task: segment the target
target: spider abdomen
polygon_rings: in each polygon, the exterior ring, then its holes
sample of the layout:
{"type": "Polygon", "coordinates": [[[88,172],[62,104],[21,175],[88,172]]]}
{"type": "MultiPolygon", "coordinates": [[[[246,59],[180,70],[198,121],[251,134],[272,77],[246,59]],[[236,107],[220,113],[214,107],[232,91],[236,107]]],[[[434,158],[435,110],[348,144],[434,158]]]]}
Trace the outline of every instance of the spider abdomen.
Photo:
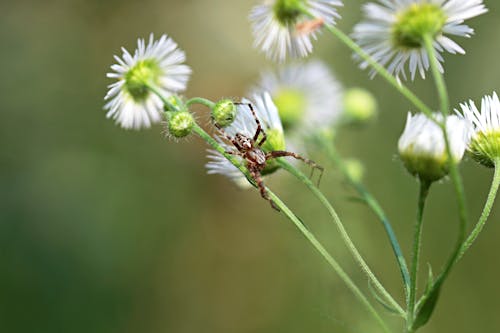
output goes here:
{"type": "Polygon", "coordinates": [[[245,157],[247,160],[252,162],[260,166],[265,166],[266,160],[266,155],[263,150],[262,150],[258,148],[253,148],[245,153],[245,157]]]}

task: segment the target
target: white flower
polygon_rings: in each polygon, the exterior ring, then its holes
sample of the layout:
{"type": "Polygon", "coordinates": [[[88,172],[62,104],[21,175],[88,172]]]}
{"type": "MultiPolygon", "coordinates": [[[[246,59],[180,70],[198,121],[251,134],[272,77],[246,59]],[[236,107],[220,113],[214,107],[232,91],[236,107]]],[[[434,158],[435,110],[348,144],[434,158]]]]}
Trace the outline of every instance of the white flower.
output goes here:
{"type": "MultiPolygon", "coordinates": [[[[252,139],[258,127],[247,103],[251,103],[262,126],[267,136],[267,142],[261,147],[265,150],[284,150],[285,148],[283,129],[278,113],[277,109],[268,93],[253,96],[252,101],[246,99],[242,99],[242,104],[237,104],[237,112],[236,117],[233,123],[224,129],[226,134],[233,137],[238,133],[242,134],[252,139]]],[[[206,164],[207,174],[221,174],[230,178],[242,185],[246,183],[246,179],[238,169],[222,155],[216,151],[208,149],[209,153],[208,157],[210,161],[206,164]]],[[[226,151],[237,151],[236,147],[231,143],[218,138],[219,142],[226,151]]],[[[278,169],[271,160],[261,174],[265,175],[278,169]]],[[[236,156],[243,164],[244,160],[240,157],[236,156]]]]}
{"type": "MultiPolygon", "coordinates": [[[[473,29],[463,23],[465,20],[487,12],[482,0],[378,0],[382,4],[370,3],[364,5],[365,21],[355,26],[353,36],[360,46],[378,62],[387,67],[388,71],[397,77],[401,76],[406,79],[405,67],[407,63],[413,81],[417,70],[424,79],[425,73],[429,68],[429,57],[424,48],[423,37],[426,33],[434,38],[434,46],[441,71],[443,71],[441,64],[443,60],[441,53],[446,51],[452,54],[464,54],[465,52],[462,48],[446,35],[469,37],[474,33],[473,29]]],[[[362,62],[361,67],[364,68],[368,67],[367,62],[362,62]]],[[[372,75],[376,74],[372,71],[372,75]]]]}
{"type": "Polygon", "coordinates": [[[108,110],[107,117],[111,117],[124,128],[129,129],[147,128],[161,120],[161,114],[163,106],[162,100],[147,87],[151,86],[165,97],[169,97],[173,94],[185,90],[191,69],[183,63],[185,59],[185,53],[177,47],[176,43],[166,35],[162,35],[160,39],[155,41],[152,33],[147,44],[144,39],[138,39],[137,46],[133,56],[124,47],[122,57],[114,56],[117,63],[111,66],[112,72],[107,74],[107,77],[118,80],[109,86],[109,90],[105,98],[107,102],[104,108],[108,110]]]}
{"type": "Polygon", "coordinates": [[[253,8],[249,17],[252,23],[252,29],[255,40],[253,45],[259,48],[270,58],[279,62],[283,62],[287,56],[296,57],[304,57],[311,53],[312,49],[311,37],[316,39],[316,32],[323,23],[330,25],[335,24],[334,20],[339,17],[335,7],[343,5],[340,0],[265,0],[262,4],[253,8]],[[303,14],[302,8],[316,17],[317,21],[311,20],[303,14]]]}
{"type": "MultiPolygon", "coordinates": [[[[500,102],[497,93],[495,92],[490,96],[484,96],[481,103],[481,111],[479,111],[474,102],[470,99],[469,104],[463,103],[461,107],[464,119],[468,121],[473,131],[468,149],[475,160],[488,167],[494,167],[496,163],[500,160],[500,102]]],[[[456,114],[459,111],[455,110],[456,114]]]]}
{"type": "Polygon", "coordinates": [[[317,60],[302,64],[290,64],[275,72],[266,72],[261,75],[261,79],[254,91],[268,91],[277,107],[287,135],[295,133],[305,134],[325,128],[332,127],[339,118],[342,111],[342,87],[332,74],[327,65],[317,60]]]}
{"type": "MultiPolygon", "coordinates": [[[[440,127],[425,115],[421,114],[412,115],[408,113],[406,125],[398,143],[398,147],[399,153],[408,171],[412,174],[417,176],[421,179],[428,181],[435,181],[445,176],[449,171],[449,164],[443,132],[440,127]]],[[[462,158],[466,148],[469,136],[469,128],[467,122],[454,115],[446,117],[446,126],[453,162],[458,163],[462,158]]],[[[441,114],[434,114],[435,119],[441,122],[443,118],[441,114]]]]}

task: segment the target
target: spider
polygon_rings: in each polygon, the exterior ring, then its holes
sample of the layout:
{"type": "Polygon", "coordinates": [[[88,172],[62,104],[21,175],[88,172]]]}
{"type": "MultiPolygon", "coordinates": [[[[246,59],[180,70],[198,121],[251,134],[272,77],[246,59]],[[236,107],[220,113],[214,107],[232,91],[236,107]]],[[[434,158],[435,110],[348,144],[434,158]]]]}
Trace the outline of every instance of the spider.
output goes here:
{"type": "Polygon", "coordinates": [[[227,134],[221,126],[216,123],[214,125],[224,137],[234,145],[237,150],[227,150],[226,153],[233,155],[239,156],[244,159],[247,168],[250,174],[255,181],[260,191],[261,197],[269,201],[271,205],[275,210],[280,211],[279,209],[269,196],[264,184],[261,173],[266,166],[268,160],[283,157],[292,157],[302,161],[312,167],[311,176],[316,168],[320,171],[319,182],[323,173],[324,168],[309,159],[303,157],[296,153],[287,151],[279,150],[265,152],[261,147],[267,141],[267,136],[257,116],[252,104],[248,103],[233,103],[237,105],[247,105],[251,112],[257,126],[255,133],[252,138],[242,133],[236,133],[233,137],[227,134]],[[260,140],[258,136],[262,136],[260,140]]]}

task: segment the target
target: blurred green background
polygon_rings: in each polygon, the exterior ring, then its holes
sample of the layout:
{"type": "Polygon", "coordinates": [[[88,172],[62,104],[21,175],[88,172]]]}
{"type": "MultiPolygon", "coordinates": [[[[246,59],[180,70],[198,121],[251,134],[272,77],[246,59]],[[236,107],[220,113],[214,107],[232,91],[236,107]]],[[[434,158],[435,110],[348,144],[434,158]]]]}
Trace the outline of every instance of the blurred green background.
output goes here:
{"type": "MultiPolygon", "coordinates": [[[[256,1],[148,0],[144,1],[92,0],[1,1],[0,6],[0,146],[0,332],[174,332],[178,333],[323,332],[369,333],[378,331],[371,318],[293,226],[254,191],[241,191],[224,177],[205,175],[205,144],[195,137],[178,143],[165,139],[160,126],[141,132],[124,131],[105,118],[103,100],[109,80],[104,77],[121,45],[133,50],[137,38],[169,33],[186,52],[193,72],[187,95],[213,98],[242,96],[262,70],[272,66],[253,46],[247,14],[256,1]]],[[[396,156],[396,145],[410,105],[379,78],[371,80],[351,60],[351,53],[325,32],[316,44],[315,56],[329,63],[346,87],[363,86],[377,95],[381,112],[376,122],[365,128],[340,132],[339,147],[345,156],[361,158],[367,170],[366,185],[378,196],[390,217],[406,253],[410,253],[409,244],[415,211],[417,183],[407,175],[396,156]]],[[[481,239],[455,270],[444,289],[435,316],[423,332],[497,332],[500,326],[500,301],[498,248],[500,206],[496,206],[481,239]]],[[[500,2],[485,0],[491,12],[468,23],[477,30],[474,38],[457,40],[467,51],[467,56],[446,56],[446,77],[453,106],[471,97],[475,100],[500,88],[500,2]]],[[[402,299],[399,276],[386,237],[373,215],[363,206],[348,200],[353,195],[333,168],[320,156],[313,157],[328,168],[321,186],[334,203],[363,254],[390,290],[402,299]]],[[[283,173],[268,182],[303,217],[365,291],[367,283],[339,239],[324,210],[293,178],[283,173]]],[[[434,187],[426,214],[423,260],[438,270],[451,249],[457,228],[454,198],[449,181],[434,187]]],[[[492,172],[466,160],[462,165],[472,221],[476,219],[482,209],[492,172]]],[[[347,32],[360,18],[360,1],[346,1],[339,24],[347,32]]],[[[438,107],[430,79],[409,85],[430,104],[438,107]]],[[[198,120],[207,125],[206,109],[197,109],[198,120]]]]}

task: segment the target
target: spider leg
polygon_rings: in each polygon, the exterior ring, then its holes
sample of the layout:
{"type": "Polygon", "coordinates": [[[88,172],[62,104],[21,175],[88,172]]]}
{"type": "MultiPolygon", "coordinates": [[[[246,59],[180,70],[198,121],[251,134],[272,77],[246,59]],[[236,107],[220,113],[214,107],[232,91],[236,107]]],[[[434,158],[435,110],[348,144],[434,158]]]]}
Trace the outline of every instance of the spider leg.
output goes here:
{"type": "Polygon", "coordinates": [[[271,207],[279,212],[280,210],[271,198],[270,198],[268,193],[266,189],[261,175],[259,171],[254,169],[250,169],[249,172],[256,182],[261,194],[262,198],[269,201],[271,205],[271,207]]]}
{"type": "Polygon", "coordinates": [[[314,170],[319,170],[320,174],[317,183],[318,187],[319,186],[322,176],[323,176],[324,168],[313,161],[309,159],[305,158],[298,154],[293,152],[283,151],[272,151],[266,154],[266,160],[270,159],[271,158],[288,157],[292,157],[294,158],[302,161],[310,166],[311,166],[311,172],[310,176],[312,179],[313,173],[314,175],[314,170]]]}
{"type": "MultiPolygon", "coordinates": [[[[219,125],[215,123],[214,124],[214,125],[222,136],[227,140],[230,142],[238,149],[238,153],[241,149],[241,148],[234,138],[227,134],[223,128],[219,125]]],[[[231,154],[229,151],[227,151],[225,152],[231,154]]],[[[232,154],[234,155],[240,155],[242,154],[232,154]]]]}
{"type": "Polygon", "coordinates": [[[267,135],[262,127],[260,120],[259,120],[255,111],[251,103],[235,103],[233,104],[240,105],[248,105],[249,108],[254,118],[257,125],[257,128],[253,138],[254,141],[256,141],[261,133],[263,135],[262,139],[258,142],[258,147],[262,146],[267,139],[267,135]]]}

